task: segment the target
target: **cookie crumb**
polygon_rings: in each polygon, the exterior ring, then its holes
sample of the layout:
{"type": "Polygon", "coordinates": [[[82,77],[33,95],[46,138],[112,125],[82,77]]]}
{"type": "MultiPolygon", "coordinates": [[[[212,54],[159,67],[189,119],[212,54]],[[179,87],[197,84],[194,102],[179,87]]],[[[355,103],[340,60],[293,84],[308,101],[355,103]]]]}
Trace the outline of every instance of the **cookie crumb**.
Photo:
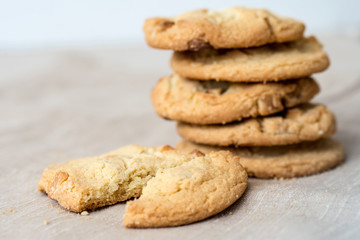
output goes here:
{"type": "Polygon", "coordinates": [[[291,180],[293,181],[297,179],[296,177],[292,177],[291,180]]]}
{"type": "Polygon", "coordinates": [[[6,210],[9,212],[13,212],[13,209],[9,208],[6,210]]]}
{"type": "Polygon", "coordinates": [[[64,213],[65,212],[64,209],[60,208],[57,208],[57,213],[64,213]]]}
{"type": "Polygon", "coordinates": [[[49,220],[44,220],[44,225],[48,225],[49,224],[49,220]]]}
{"type": "Polygon", "coordinates": [[[80,215],[83,216],[88,216],[90,214],[86,211],[83,211],[83,213],[82,211],[80,215]]]}
{"type": "Polygon", "coordinates": [[[231,215],[234,213],[230,212],[227,214],[231,215]]]}

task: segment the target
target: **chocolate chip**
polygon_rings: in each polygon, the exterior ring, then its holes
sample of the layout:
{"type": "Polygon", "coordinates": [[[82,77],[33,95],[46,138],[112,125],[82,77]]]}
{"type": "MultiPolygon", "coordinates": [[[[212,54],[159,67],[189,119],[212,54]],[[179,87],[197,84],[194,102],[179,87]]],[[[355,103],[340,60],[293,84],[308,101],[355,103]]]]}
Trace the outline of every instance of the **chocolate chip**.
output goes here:
{"type": "Polygon", "coordinates": [[[188,50],[196,50],[194,51],[198,50],[211,47],[211,45],[203,39],[199,38],[191,40],[187,43],[188,47],[188,50]]]}
{"type": "Polygon", "coordinates": [[[230,83],[223,81],[208,80],[206,81],[201,82],[201,87],[200,91],[204,91],[206,93],[210,93],[218,95],[224,94],[229,88],[230,87],[230,83]]]}
{"type": "Polygon", "coordinates": [[[196,149],[195,149],[190,153],[193,154],[199,157],[205,156],[206,155],[202,152],[196,149]]]}
{"type": "Polygon", "coordinates": [[[160,22],[158,25],[162,30],[163,31],[164,31],[171,27],[176,23],[173,21],[165,20],[167,21],[160,22]]]}

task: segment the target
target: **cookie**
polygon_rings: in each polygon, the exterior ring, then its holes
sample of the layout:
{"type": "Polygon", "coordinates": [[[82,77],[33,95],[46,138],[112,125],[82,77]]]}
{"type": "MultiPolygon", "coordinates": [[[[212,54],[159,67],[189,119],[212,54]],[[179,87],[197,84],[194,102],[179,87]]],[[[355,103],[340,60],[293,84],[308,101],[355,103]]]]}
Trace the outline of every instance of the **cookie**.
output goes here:
{"type": "Polygon", "coordinates": [[[247,185],[247,174],[240,164],[239,159],[228,151],[211,152],[206,155],[198,151],[191,154],[184,154],[168,146],[156,147],[146,147],[131,145],[101,156],[81,159],[52,165],[45,170],[38,185],[39,190],[48,194],[51,199],[57,200],[61,206],[75,212],[79,212],[112,204],[132,198],[139,198],[127,203],[124,221],[125,227],[158,227],[182,225],[201,220],[218,213],[232,204],[242,195],[247,185]]]}
{"type": "Polygon", "coordinates": [[[180,122],[178,123],[177,128],[178,132],[183,138],[196,143],[223,146],[268,146],[283,145],[299,143],[303,141],[314,141],[321,138],[328,137],[335,133],[336,129],[336,124],[335,117],[331,111],[324,105],[303,104],[291,109],[287,109],[279,114],[260,118],[253,118],[238,122],[222,125],[196,125],[180,122]]]}
{"type": "Polygon", "coordinates": [[[239,83],[208,81],[199,81],[186,79],[174,74],[169,77],[165,77],[160,79],[152,92],[152,102],[157,113],[164,118],[196,124],[213,124],[230,122],[244,118],[269,115],[308,101],[319,92],[319,88],[316,82],[310,78],[305,78],[294,80],[290,80],[279,83],[270,82],[265,84],[261,83],[239,83]]]}
{"type": "Polygon", "coordinates": [[[211,46],[216,49],[223,48],[244,48],[264,45],[269,43],[293,41],[302,37],[305,27],[303,23],[290,18],[278,16],[264,9],[255,9],[240,7],[234,7],[219,11],[215,11],[203,9],[187,12],[179,16],[170,18],[158,17],[147,19],[143,27],[146,40],[149,46],[162,49],[170,49],[178,51],[191,50],[197,50],[211,46]]]}
{"type": "Polygon", "coordinates": [[[283,43],[276,43],[256,48],[221,50],[216,50],[210,48],[198,51],[175,52],[172,57],[171,64],[173,71],[184,77],[202,80],[207,80],[211,79],[238,82],[252,82],[275,81],[284,80],[309,76],[314,73],[324,71],[329,65],[329,60],[327,54],[323,51],[322,46],[315,37],[303,38],[293,42],[283,43]]]}
{"type": "Polygon", "coordinates": [[[322,172],[330,169],[342,163],[345,156],[344,149],[341,143],[335,140],[329,138],[325,138],[314,142],[305,142],[293,145],[264,147],[217,147],[192,143],[188,141],[182,141],[175,147],[178,149],[186,152],[190,152],[196,149],[204,153],[212,151],[227,150],[240,157],[240,162],[247,172],[249,176],[260,178],[288,178],[306,176],[322,172]]]}

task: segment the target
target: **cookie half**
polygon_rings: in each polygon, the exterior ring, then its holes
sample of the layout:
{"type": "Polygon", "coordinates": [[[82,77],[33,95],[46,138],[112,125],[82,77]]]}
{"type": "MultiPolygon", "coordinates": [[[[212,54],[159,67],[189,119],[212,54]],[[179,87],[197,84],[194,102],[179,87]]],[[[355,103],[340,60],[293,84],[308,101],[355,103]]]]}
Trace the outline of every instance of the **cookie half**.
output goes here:
{"type": "Polygon", "coordinates": [[[311,78],[306,78],[284,81],[280,83],[239,83],[208,81],[199,81],[183,78],[175,74],[168,77],[161,78],[152,91],[152,99],[153,105],[157,113],[162,117],[174,120],[197,124],[214,124],[225,123],[243,119],[244,118],[269,115],[308,101],[314,97],[319,91],[319,87],[315,81],[311,78]]]}
{"type": "Polygon", "coordinates": [[[307,38],[302,38],[294,42],[282,43],[277,43],[256,48],[221,50],[216,50],[210,48],[198,51],[175,52],[172,57],[171,62],[171,66],[176,73],[184,77],[202,80],[207,80],[211,79],[238,82],[254,82],[275,81],[284,80],[309,76],[314,73],[324,71],[329,65],[329,60],[327,54],[323,51],[322,46],[314,36],[307,38]]]}
{"type": "Polygon", "coordinates": [[[302,37],[305,27],[303,23],[290,18],[282,17],[276,15],[264,9],[255,9],[240,7],[234,7],[218,11],[214,11],[205,9],[188,12],[173,18],[167,18],[159,17],[147,19],[143,27],[146,40],[149,46],[162,49],[170,49],[178,51],[191,50],[197,50],[211,46],[216,49],[223,48],[242,48],[265,45],[269,43],[293,41],[302,37]]]}
{"type": "Polygon", "coordinates": [[[168,146],[156,147],[146,147],[131,145],[98,157],[85,158],[52,165],[45,170],[38,185],[39,190],[48,194],[51,199],[57,200],[61,206],[75,212],[92,209],[138,197],[139,198],[127,203],[124,221],[125,227],[160,227],[181,225],[201,220],[220,212],[236,201],[243,193],[247,185],[247,174],[240,164],[239,159],[228,151],[212,152],[205,154],[198,151],[191,154],[184,154],[168,146]]]}
{"type": "Polygon", "coordinates": [[[328,137],[334,134],[336,130],[336,124],[335,117],[331,111],[324,105],[303,104],[301,105],[284,111],[277,115],[260,118],[254,118],[224,125],[196,125],[180,122],[178,122],[177,128],[178,132],[183,138],[196,143],[221,146],[268,146],[283,145],[299,143],[303,141],[314,141],[324,137],[328,137]]]}
{"type": "Polygon", "coordinates": [[[329,138],[325,138],[314,142],[305,142],[298,144],[282,146],[264,147],[216,147],[205,145],[201,145],[185,141],[180,142],[176,147],[178,149],[186,152],[190,152],[196,149],[204,153],[218,150],[227,150],[240,157],[240,162],[247,172],[249,176],[260,178],[288,178],[306,176],[322,172],[330,169],[342,163],[345,157],[344,149],[341,143],[335,140],[329,138]]]}

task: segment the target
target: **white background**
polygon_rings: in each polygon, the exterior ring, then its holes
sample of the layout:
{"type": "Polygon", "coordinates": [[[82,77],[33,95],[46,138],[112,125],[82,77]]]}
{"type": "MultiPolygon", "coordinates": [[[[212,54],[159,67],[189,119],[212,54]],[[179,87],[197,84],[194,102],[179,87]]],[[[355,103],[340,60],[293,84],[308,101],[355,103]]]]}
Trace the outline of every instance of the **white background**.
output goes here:
{"type": "Polygon", "coordinates": [[[282,15],[292,16],[305,22],[307,26],[306,34],[333,34],[360,35],[360,0],[336,0],[328,1],[304,0],[300,1],[278,0],[267,1],[261,0],[232,1],[228,0],[217,1],[213,0],[201,1],[182,0],[178,1],[162,0],[152,1],[92,0],[0,0],[0,49],[55,47],[72,47],[127,44],[132,43],[143,43],[142,25],[145,18],[155,16],[170,16],[189,10],[200,8],[218,9],[233,6],[264,7],[282,15]]]}

